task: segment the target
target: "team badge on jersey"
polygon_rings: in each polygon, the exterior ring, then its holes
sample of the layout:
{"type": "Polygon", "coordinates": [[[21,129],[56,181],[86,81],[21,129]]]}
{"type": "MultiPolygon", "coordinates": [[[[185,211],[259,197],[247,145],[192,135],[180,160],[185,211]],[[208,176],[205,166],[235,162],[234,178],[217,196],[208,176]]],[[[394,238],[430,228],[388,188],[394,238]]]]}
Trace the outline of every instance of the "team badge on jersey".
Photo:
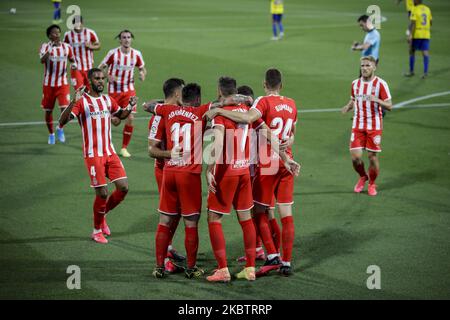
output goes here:
{"type": "Polygon", "coordinates": [[[376,135],[373,140],[376,145],[380,145],[381,141],[381,137],[380,135],[376,135]]]}

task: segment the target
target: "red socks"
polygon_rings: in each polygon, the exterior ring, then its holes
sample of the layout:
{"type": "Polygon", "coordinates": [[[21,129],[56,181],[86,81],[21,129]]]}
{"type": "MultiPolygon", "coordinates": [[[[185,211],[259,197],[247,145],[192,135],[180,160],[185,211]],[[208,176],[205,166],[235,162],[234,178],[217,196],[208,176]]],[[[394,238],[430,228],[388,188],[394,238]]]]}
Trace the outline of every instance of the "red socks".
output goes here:
{"type": "Polygon", "coordinates": [[[292,216],[287,216],[281,219],[282,225],[282,261],[286,262],[290,262],[291,261],[293,245],[294,242],[295,230],[292,216]]]}
{"type": "Polygon", "coordinates": [[[178,215],[174,217],[173,220],[172,224],[170,226],[170,238],[169,245],[173,244],[172,243],[172,240],[175,232],[178,226],[181,216],[182,215],[178,215]]]}
{"type": "Polygon", "coordinates": [[[167,249],[170,239],[170,228],[167,226],[160,224],[158,224],[158,225],[155,238],[156,258],[156,263],[158,267],[164,267],[164,259],[166,258],[167,254],[167,249]]]}
{"type": "Polygon", "coordinates": [[[106,199],[103,198],[99,196],[96,196],[94,202],[93,208],[94,228],[98,230],[99,229],[101,229],[101,225],[102,225],[105,214],[106,203],[106,199]]]}
{"type": "Polygon", "coordinates": [[[369,184],[373,184],[375,181],[379,173],[379,169],[370,167],[369,170],[369,184]]]}
{"type": "MultiPolygon", "coordinates": [[[[252,219],[251,219],[244,221],[240,221],[240,226],[241,224],[243,234],[246,259],[246,267],[255,267],[256,249],[256,234],[254,225],[252,221],[252,219]]],[[[210,233],[211,235],[211,230],[210,233]]]]}
{"type": "Polygon", "coordinates": [[[53,124],[53,120],[52,113],[46,112],[45,113],[45,119],[46,125],[50,134],[52,134],[54,133],[53,124]]]}
{"type": "Polygon", "coordinates": [[[128,191],[115,190],[109,197],[106,204],[106,213],[113,209],[121,202],[122,202],[127,194],[128,191]]]}
{"type": "MultiPolygon", "coordinates": [[[[199,240],[198,237],[198,231],[197,227],[185,227],[185,245],[187,257],[187,267],[189,268],[193,268],[196,264],[198,245],[199,240]]],[[[167,245],[165,248],[165,253],[163,254],[167,254],[167,245]]]]}
{"type": "Polygon", "coordinates": [[[364,162],[362,161],[359,163],[353,161],[353,166],[355,170],[360,176],[361,177],[367,177],[364,166],[364,162]]]}
{"type": "Polygon", "coordinates": [[[268,218],[266,213],[262,212],[263,213],[256,213],[255,216],[260,235],[261,237],[267,252],[267,254],[274,254],[278,253],[275,247],[271,232],[269,225],[268,218]]]}
{"type": "Polygon", "coordinates": [[[281,233],[279,225],[276,218],[269,220],[270,226],[271,231],[274,244],[275,247],[276,249],[278,253],[280,249],[281,237],[281,233]]]}
{"type": "Polygon", "coordinates": [[[133,132],[133,128],[135,127],[128,125],[124,125],[123,132],[123,139],[122,148],[127,148],[131,139],[132,134],[133,132]]]}
{"type": "Polygon", "coordinates": [[[216,260],[218,264],[218,269],[221,269],[227,267],[226,248],[225,241],[222,228],[222,224],[219,222],[209,222],[208,224],[209,234],[212,247],[216,260]]]}

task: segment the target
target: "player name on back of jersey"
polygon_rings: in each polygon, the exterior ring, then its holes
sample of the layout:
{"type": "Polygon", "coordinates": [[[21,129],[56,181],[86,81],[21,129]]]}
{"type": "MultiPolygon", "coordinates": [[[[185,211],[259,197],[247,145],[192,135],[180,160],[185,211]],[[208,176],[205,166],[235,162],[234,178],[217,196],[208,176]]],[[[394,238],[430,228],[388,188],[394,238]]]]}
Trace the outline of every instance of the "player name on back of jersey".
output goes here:
{"type": "Polygon", "coordinates": [[[194,121],[200,120],[199,119],[199,117],[191,112],[190,112],[186,110],[181,109],[173,111],[168,115],[169,120],[175,116],[182,116],[194,121]]]}
{"type": "Polygon", "coordinates": [[[283,104],[275,106],[275,110],[278,112],[285,110],[289,112],[289,113],[293,113],[293,108],[286,104],[283,104]]]}

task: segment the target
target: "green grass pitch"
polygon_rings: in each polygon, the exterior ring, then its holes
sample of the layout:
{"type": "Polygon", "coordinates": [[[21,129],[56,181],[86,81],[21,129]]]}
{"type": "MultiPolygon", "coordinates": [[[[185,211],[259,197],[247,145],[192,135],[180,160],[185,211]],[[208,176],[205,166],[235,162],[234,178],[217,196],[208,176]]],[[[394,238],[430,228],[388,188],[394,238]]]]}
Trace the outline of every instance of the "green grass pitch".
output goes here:
{"type": "MultiPolygon", "coordinates": [[[[302,164],[302,173],[295,183],[295,219],[294,276],[286,278],[274,274],[251,283],[235,281],[228,285],[210,284],[204,279],[191,281],[178,274],[161,281],[150,276],[154,265],[154,235],[158,219],[158,197],[151,159],[147,155],[147,115],[140,111],[129,150],[134,157],[123,160],[129,178],[130,190],[128,197],[108,218],[113,234],[107,246],[98,245],[90,241],[93,194],[82,158],[80,129],[76,123],[66,126],[67,144],[47,145],[47,131],[44,124],[7,126],[3,123],[44,121],[40,106],[43,68],[38,59],[38,47],[46,40],[45,29],[51,22],[53,10],[50,1],[3,0],[0,4],[0,42],[1,147],[0,240],[0,299],[21,299],[429,299],[450,298],[450,108],[450,94],[412,103],[439,107],[394,109],[385,119],[378,197],[370,198],[365,194],[355,195],[352,190],[357,178],[352,168],[348,148],[352,116],[333,112],[300,112],[294,154],[302,164]],[[78,265],[81,269],[81,290],[67,290],[68,265],[78,265]],[[368,265],[381,267],[381,290],[367,290],[368,265]],[[15,15],[8,13],[11,7],[18,8],[15,15]]],[[[146,82],[137,82],[137,93],[141,100],[162,96],[162,81],[174,75],[202,85],[204,102],[215,98],[217,78],[221,75],[233,76],[242,84],[252,85],[258,95],[263,94],[262,80],[266,67],[275,66],[284,73],[284,95],[294,98],[301,110],[340,108],[348,101],[351,81],[357,77],[359,54],[350,51],[351,42],[364,37],[355,20],[374,2],[379,5],[383,16],[380,66],[377,73],[389,83],[394,103],[450,90],[450,2],[443,0],[426,1],[434,14],[429,78],[421,81],[422,57],[416,57],[417,77],[409,79],[403,77],[408,61],[405,33],[407,20],[404,4],[396,5],[394,0],[373,1],[367,0],[286,0],[284,22],[286,37],[281,41],[270,41],[271,27],[268,1],[251,0],[91,1],[64,1],[63,11],[71,4],[79,4],[87,26],[95,29],[102,43],[102,49],[94,55],[97,64],[117,43],[114,37],[122,28],[130,28],[136,36],[133,46],[143,52],[149,73],[146,82]]],[[[241,267],[233,260],[243,252],[241,230],[233,214],[223,222],[231,271],[236,272],[241,267]]],[[[207,229],[206,215],[204,211],[200,223],[199,265],[210,272],[215,266],[207,229]]],[[[184,229],[180,228],[174,240],[174,246],[184,253],[184,229]]],[[[122,125],[112,131],[116,148],[120,147],[122,125]]]]}

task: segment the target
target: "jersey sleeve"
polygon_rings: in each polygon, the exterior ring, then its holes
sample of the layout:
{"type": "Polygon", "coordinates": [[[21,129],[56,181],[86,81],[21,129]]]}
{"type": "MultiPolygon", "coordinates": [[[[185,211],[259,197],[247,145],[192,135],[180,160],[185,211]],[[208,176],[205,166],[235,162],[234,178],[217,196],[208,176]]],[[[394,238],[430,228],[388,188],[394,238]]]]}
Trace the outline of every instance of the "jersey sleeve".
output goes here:
{"type": "Polygon", "coordinates": [[[213,119],[212,120],[212,127],[217,126],[221,126],[225,127],[225,118],[221,116],[218,116],[213,119]]]}
{"type": "Polygon", "coordinates": [[[416,21],[417,19],[416,11],[414,7],[411,12],[410,19],[412,21],[416,21]]]}
{"type": "Polygon", "coordinates": [[[259,120],[254,121],[251,125],[254,130],[258,130],[264,123],[264,120],[263,122],[262,118],[257,119],[259,120]]]}
{"type": "Polygon", "coordinates": [[[48,45],[47,43],[43,43],[40,48],[39,53],[39,57],[41,58],[47,53],[48,49],[48,45]]]}
{"type": "Polygon", "coordinates": [[[113,63],[114,55],[114,49],[112,50],[110,50],[103,60],[102,59],[101,65],[111,65],[113,63]]]}
{"type": "Polygon", "coordinates": [[[157,104],[154,109],[154,114],[163,118],[166,117],[169,112],[173,111],[175,107],[170,105],[158,104],[157,104]]]}
{"type": "Polygon", "coordinates": [[[365,42],[370,44],[371,46],[375,45],[378,39],[377,36],[374,31],[372,32],[370,32],[367,37],[365,42]]]}
{"type": "Polygon", "coordinates": [[[354,91],[355,87],[356,82],[355,84],[356,79],[352,84],[351,86],[351,90],[350,99],[355,100],[355,89],[354,91]]]}
{"type": "Polygon", "coordinates": [[[75,117],[73,118],[78,118],[81,113],[82,109],[82,105],[83,101],[81,98],[74,106],[72,109],[71,114],[75,117]]]}
{"type": "Polygon", "coordinates": [[[263,98],[264,97],[258,97],[254,102],[251,108],[249,109],[254,109],[263,117],[265,116],[267,111],[267,107],[266,100],[261,98],[263,98]]]}
{"type": "Polygon", "coordinates": [[[141,68],[145,66],[145,63],[141,52],[140,51],[136,51],[136,66],[137,68],[141,68]]]}
{"type": "Polygon", "coordinates": [[[113,115],[117,114],[121,109],[122,111],[121,107],[120,107],[115,99],[111,97],[109,97],[109,98],[111,102],[111,114],[113,115]]]}
{"type": "Polygon", "coordinates": [[[163,137],[165,129],[165,121],[159,116],[154,115],[150,121],[149,126],[149,134],[148,139],[151,140],[149,139],[160,141],[164,138],[163,137]]]}
{"type": "Polygon", "coordinates": [[[74,61],[75,59],[73,52],[73,50],[71,46],[69,45],[67,45],[68,51],[68,56],[69,60],[74,61]]]}
{"type": "Polygon", "coordinates": [[[99,42],[99,39],[95,31],[91,30],[90,33],[90,42],[95,43],[99,42]]]}
{"type": "Polygon", "coordinates": [[[66,44],[70,44],[69,39],[69,32],[67,32],[64,34],[64,38],[63,42],[68,43],[66,44]]]}
{"type": "Polygon", "coordinates": [[[386,82],[381,82],[380,85],[379,98],[384,101],[392,99],[389,88],[386,82]]]}
{"type": "Polygon", "coordinates": [[[201,118],[202,118],[205,113],[210,110],[211,106],[211,103],[206,103],[208,104],[204,104],[196,108],[194,108],[196,114],[201,118]]]}

